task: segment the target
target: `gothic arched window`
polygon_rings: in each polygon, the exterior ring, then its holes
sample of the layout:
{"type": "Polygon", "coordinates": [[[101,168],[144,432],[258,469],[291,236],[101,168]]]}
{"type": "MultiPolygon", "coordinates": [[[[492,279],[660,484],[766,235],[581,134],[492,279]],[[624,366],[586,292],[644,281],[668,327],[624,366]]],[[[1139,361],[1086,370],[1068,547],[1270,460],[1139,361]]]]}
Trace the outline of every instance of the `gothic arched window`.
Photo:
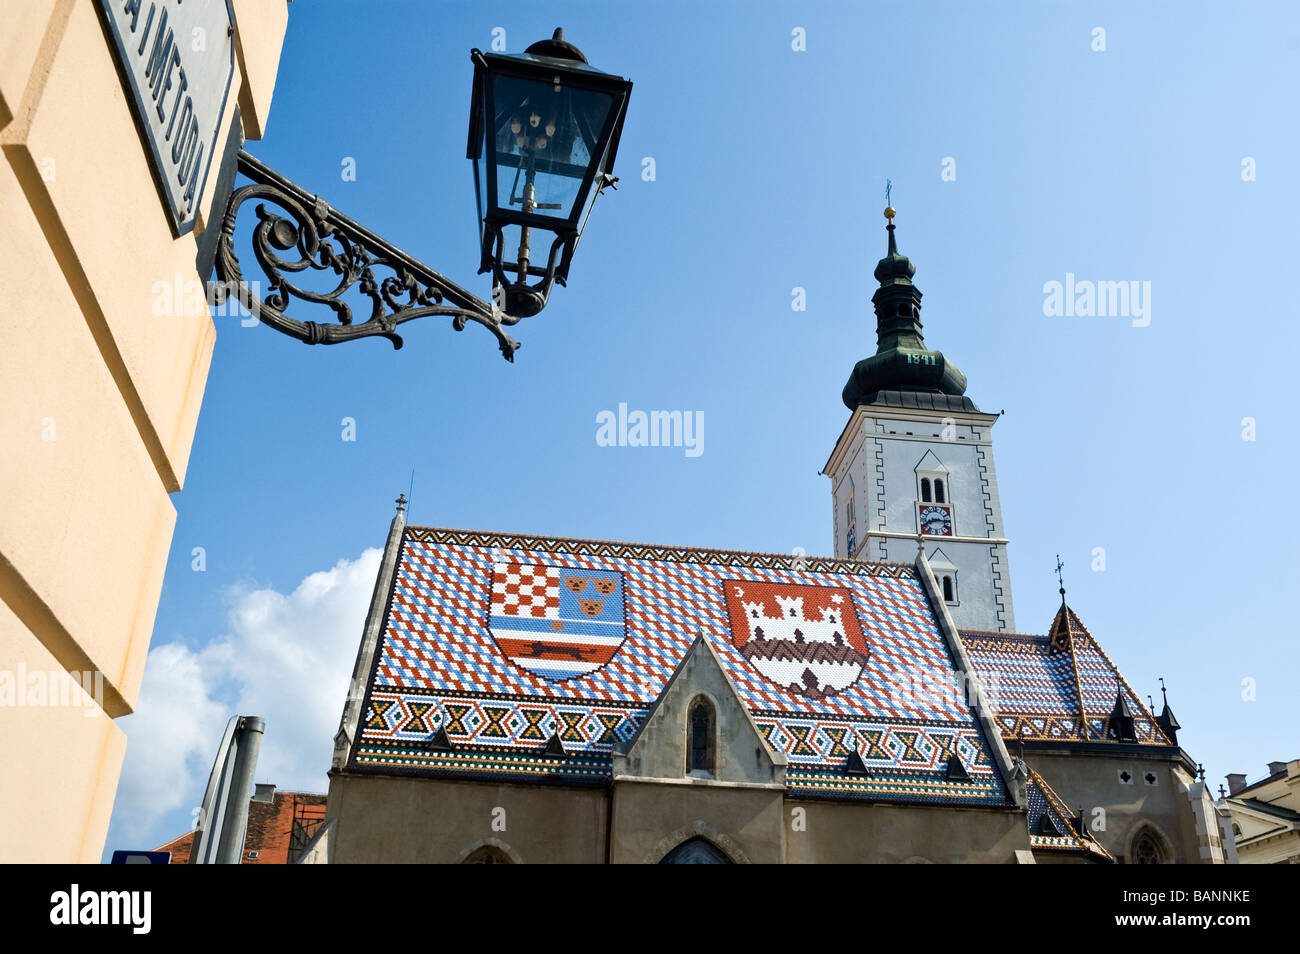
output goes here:
{"type": "Polygon", "coordinates": [[[943,480],[937,477],[934,482],[935,500],[938,503],[945,503],[945,493],[943,480]]]}
{"type": "Polygon", "coordinates": [[[1131,856],[1133,864],[1165,864],[1166,860],[1164,852],[1159,842],[1150,830],[1143,830],[1135,837],[1132,847],[1131,856]]]}
{"type": "Polygon", "coordinates": [[[715,771],[715,717],[713,707],[707,698],[699,696],[691,703],[688,712],[687,774],[704,773],[712,777],[715,771]]]}
{"type": "Polygon", "coordinates": [[[931,489],[931,484],[929,478],[921,478],[921,501],[927,503],[932,502],[931,489]]]}
{"type": "Polygon", "coordinates": [[[730,864],[731,860],[717,847],[702,837],[692,838],[676,847],[661,859],[660,864],[730,864]]]}
{"type": "Polygon", "coordinates": [[[493,846],[485,845],[471,852],[461,863],[466,864],[513,864],[512,860],[501,850],[493,846]]]}
{"type": "Polygon", "coordinates": [[[954,602],[954,592],[952,580],[951,576],[943,576],[943,593],[945,602],[951,603],[954,602]]]}

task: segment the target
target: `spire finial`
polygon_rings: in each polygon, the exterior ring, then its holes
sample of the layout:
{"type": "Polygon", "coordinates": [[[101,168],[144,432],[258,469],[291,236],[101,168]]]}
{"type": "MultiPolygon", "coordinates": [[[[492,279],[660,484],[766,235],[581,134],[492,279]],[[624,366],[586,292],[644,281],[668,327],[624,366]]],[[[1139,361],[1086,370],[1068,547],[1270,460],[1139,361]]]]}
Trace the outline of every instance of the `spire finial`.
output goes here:
{"type": "Polygon", "coordinates": [[[403,493],[399,493],[399,497],[395,500],[397,512],[403,512],[405,509],[407,501],[406,495],[403,493]]]}
{"type": "Polygon", "coordinates": [[[883,213],[888,222],[887,226],[888,238],[888,245],[887,256],[897,256],[898,252],[896,244],[894,219],[896,212],[892,205],[891,197],[892,187],[892,180],[887,179],[886,186],[886,198],[887,206],[883,213]]]}
{"type": "Polygon", "coordinates": [[[1165,683],[1163,677],[1159,677],[1160,684],[1162,692],[1162,701],[1167,708],[1167,693],[1165,683]]]}
{"type": "Polygon", "coordinates": [[[1064,587],[1062,570],[1064,565],[1060,558],[1060,554],[1057,554],[1057,560],[1056,571],[1058,576],[1059,592],[1062,598],[1062,604],[1065,605],[1065,594],[1066,592],[1064,587]]]}

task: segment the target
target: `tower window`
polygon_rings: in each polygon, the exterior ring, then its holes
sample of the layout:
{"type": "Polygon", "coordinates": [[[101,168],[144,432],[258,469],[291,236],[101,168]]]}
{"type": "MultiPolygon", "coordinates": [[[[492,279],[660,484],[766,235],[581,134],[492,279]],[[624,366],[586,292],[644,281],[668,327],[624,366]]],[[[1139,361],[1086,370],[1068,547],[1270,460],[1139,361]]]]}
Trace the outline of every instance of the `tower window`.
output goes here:
{"type": "Polygon", "coordinates": [[[939,503],[945,503],[945,490],[943,480],[937,477],[934,482],[935,501],[939,503]]]}
{"type": "Polygon", "coordinates": [[[702,773],[708,777],[713,777],[715,769],[715,719],[713,707],[705,697],[701,696],[692,701],[688,714],[688,733],[687,774],[697,774],[702,773]]]}
{"type": "Polygon", "coordinates": [[[952,578],[945,575],[942,582],[944,599],[946,603],[953,603],[955,600],[952,578]]]}
{"type": "Polygon", "coordinates": [[[929,478],[921,478],[921,501],[927,503],[932,502],[931,485],[929,478]]]}

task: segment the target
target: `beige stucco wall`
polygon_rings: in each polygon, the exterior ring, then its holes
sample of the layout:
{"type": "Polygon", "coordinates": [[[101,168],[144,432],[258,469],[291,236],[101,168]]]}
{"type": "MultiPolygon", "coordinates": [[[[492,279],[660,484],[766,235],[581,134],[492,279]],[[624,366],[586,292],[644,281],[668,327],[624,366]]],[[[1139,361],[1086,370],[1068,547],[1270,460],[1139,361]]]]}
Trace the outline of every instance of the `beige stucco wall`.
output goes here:
{"type": "Polygon", "coordinates": [[[55,680],[68,680],[67,672],[4,603],[0,603],[0,659],[22,663],[7,674],[8,685],[0,685],[6,704],[0,707],[0,801],[0,861],[7,863],[57,860],[90,863],[99,861],[126,742],[125,735],[94,700],[96,683],[93,677],[60,687],[55,680]],[[19,698],[7,695],[16,689],[19,698]]]}
{"type": "Polygon", "coordinates": [[[604,790],[391,777],[334,774],[330,781],[326,820],[335,822],[330,845],[331,863],[457,863],[477,847],[491,843],[518,863],[602,863],[605,859],[605,836],[608,799],[604,790]]]}
{"type": "MultiPolygon", "coordinates": [[[[22,773],[6,772],[0,792],[0,860],[97,861],[101,853],[126,740],[111,719],[130,713],[136,703],[176,515],[170,493],[181,490],[216,335],[195,264],[196,236],[213,213],[216,173],[210,172],[195,233],[174,238],[105,28],[92,0],[7,0],[0,42],[0,441],[0,601],[0,679],[20,672],[99,671],[104,685],[92,717],[79,706],[0,704],[0,764],[23,767],[22,773]]],[[[264,129],[288,14],[285,0],[237,3],[236,71],[219,141],[224,143],[237,104],[248,103],[244,133],[254,139],[264,129]]]]}

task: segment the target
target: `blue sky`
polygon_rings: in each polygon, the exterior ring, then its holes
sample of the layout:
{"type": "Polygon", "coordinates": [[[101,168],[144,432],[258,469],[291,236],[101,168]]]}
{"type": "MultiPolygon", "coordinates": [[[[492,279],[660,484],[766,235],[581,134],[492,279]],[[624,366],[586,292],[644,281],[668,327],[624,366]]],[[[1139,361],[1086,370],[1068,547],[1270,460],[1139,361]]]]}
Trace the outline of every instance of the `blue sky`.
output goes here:
{"type": "Polygon", "coordinates": [[[1298,757],[1294,612],[1298,520],[1290,486],[1297,462],[1289,355],[1296,347],[1300,135],[1289,108],[1300,81],[1300,13],[1291,5],[1106,4],[450,3],[293,3],[267,134],[248,151],[479,295],[471,166],[464,156],[473,47],[488,48],[499,26],[512,53],[561,26],[596,66],[635,81],[616,171],[621,187],[599,200],[564,290],[513,331],[524,347],[509,365],[481,327],[457,333],[437,318],[406,324],[401,352],[379,339],[315,349],[231,317],[217,318],[218,338],[179,513],[139,708],[122,723],[130,741],[107,848],[152,847],[187,829],[225,720],[235,710],[269,718],[259,780],[320,792],[377,562],[396,496],[413,482],[412,523],[813,554],[833,550],[829,479],[818,476],[848,416],[838,394],[854,362],[875,350],[872,269],[885,250],[883,182],[893,179],[900,249],[916,263],[926,340],[965,370],[977,405],[1007,412],[993,431],[1019,630],[1044,633],[1059,602],[1053,566],[1061,553],[1071,605],[1142,696],[1166,679],[1187,747],[1216,786],[1229,771],[1260,777],[1268,761],[1298,757]],[[704,450],[597,446],[596,416],[619,406],[703,412],[704,450]],[[1043,285],[1076,278],[1150,282],[1151,320],[1045,317],[1043,285]],[[806,288],[807,311],[792,311],[792,288],[806,288]],[[1106,549],[1106,570],[1091,570],[1094,547],[1106,549]],[[343,441],[343,418],[355,419],[356,441],[343,441]],[[803,28],[807,49],[792,50],[793,29],[803,28]]]}

